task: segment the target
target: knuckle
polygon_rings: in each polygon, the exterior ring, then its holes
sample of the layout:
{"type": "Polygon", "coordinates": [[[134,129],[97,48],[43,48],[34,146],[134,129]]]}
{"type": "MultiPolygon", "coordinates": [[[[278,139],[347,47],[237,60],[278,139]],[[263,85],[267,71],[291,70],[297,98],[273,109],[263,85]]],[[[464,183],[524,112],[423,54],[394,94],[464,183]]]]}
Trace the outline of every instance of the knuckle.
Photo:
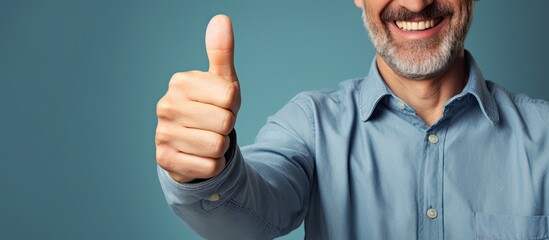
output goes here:
{"type": "Polygon", "coordinates": [[[237,85],[232,82],[225,84],[225,85],[223,97],[223,103],[226,108],[231,107],[236,100],[239,93],[239,89],[237,85]]]}
{"type": "Polygon", "coordinates": [[[169,88],[173,88],[178,86],[185,82],[186,80],[190,78],[191,75],[195,74],[194,71],[189,71],[187,72],[177,72],[173,74],[169,82],[169,88]]]}
{"type": "Polygon", "coordinates": [[[204,173],[205,177],[212,177],[218,175],[224,168],[225,167],[223,163],[220,161],[216,159],[216,160],[209,161],[204,169],[203,175],[204,173]]]}
{"type": "Polygon", "coordinates": [[[177,72],[172,75],[171,80],[182,79],[186,78],[186,77],[191,71],[187,72],[177,72]]]}
{"type": "Polygon", "coordinates": [[[229,111],[224,111],[224,113],[220,121],[222,122],[220,123],[221,129],[221,133],[224,134],[228,134],[233,129],[235,121],[235,117],[233,113],[229,111]]]}
{"type": "Polygon", "coordinates": [[[209,152],[211,152],[212,155],[216,157],[219,157],[223,155],[225,151],[225,141],[226,141],[224,137],[216,134],[208,139],[206,145],[207,143],[207,148],[209,152]]]}
{"type": "Polygon", "coordinates": [[[157,154],[156,161],[158,165],[169,173],[170,177],[174,180],[178,182],[186,182],[192,180],[194,176],[201,176],[202,170],[183,165],[181,165],[181,161],[188,161],[185,156],[175,156],[179,153],[175,149],[168,147],[163,147],[162,150],[159,148],[157,148],[157,154]],[[178,162],[176,158],[180,160],[178,162]]]}
{"type": "Polygon", "coordinates": [[[156,161],[159,166],[168,171],[171,171],[173,168],[172,163],[173,165],[172,161],[170,161],[172,154],[170,154],[170,150],[169,149],[165,149],[163,150],[159,148],[157,148],[156,155],[156,161]]]}
{"type": "Polygon", "coordinates": [[[170,103],[166,98],[167,97],[164,97],[158,101],[157,106],[157,116],[160,118],[165,118],[169,119],[170,118],[174,115],[175,111],[173,104],[170,103]]]}
{"type": "Polygon", "coordinates": [[[183,77],[183,73],[179,72],[175,72],[177,73],[174,73],[170,79],[169,84],[168,82],[168,87],[171,88],[175,86],[173,85],[177,85],[177,84],[183,77]]]}
{"type": "Polygon", "coordinates": [[[156,133],[155,136],[155,141],[156,145],[159,145],[168,142],[171,138],[167,130],[163,126],[159,124],[157,127],[156,133]]]}
{"type": "Polygon", "coordinates": [[[170,162],[163,156],[157,156],[156,161],[157,164],[164,169],[168,171],[169,171],[168,165],[169,166],[168,162],[170,162]]]}
{"type": "Polygon", "coordinates": [[[168,91],[173,90],[171,89],[175,89],[179,87],[180,84],[181,86],[182,80],[181,78],[172,78],[169,82],[168,87],[168,91]]]}

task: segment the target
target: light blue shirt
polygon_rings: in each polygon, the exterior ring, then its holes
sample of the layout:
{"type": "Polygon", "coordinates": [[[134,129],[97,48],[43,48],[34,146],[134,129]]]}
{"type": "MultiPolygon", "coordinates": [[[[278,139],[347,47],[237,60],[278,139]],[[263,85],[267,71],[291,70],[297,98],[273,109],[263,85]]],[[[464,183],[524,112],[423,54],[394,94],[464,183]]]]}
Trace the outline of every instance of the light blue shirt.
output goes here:
{"type": "Polygon", "coordinates": [[[181,184],[172,180],[163,169],[159,168],[160,181],[168,203],[177,215],[189,226],[207,239],[267,239],[286,234],[305,221],[305,239],[549,239],[549,102],[510,93],[494,83],[485,80],[470,54],[466,53],[469,75],[468,83],[460,94],[447,101],[441,120],[428,127],[416,114],[413,108],[393,94],[381,78],[374,61],[367,78],[343,81],[335,90],[306,92],[298,95],[277,113],[269,119],[258,135],[255,143],[240,149],[236,146],[231,147],[229,164],[219,176],[199,183],[181,184]]]}

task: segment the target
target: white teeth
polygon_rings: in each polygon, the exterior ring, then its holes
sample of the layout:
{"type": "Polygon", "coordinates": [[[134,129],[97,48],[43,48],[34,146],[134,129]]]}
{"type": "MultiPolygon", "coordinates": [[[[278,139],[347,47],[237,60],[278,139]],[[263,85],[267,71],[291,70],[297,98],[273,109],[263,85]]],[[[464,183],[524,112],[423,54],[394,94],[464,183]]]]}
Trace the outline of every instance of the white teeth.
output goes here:
{"type": "Polygon", "coordinates": [[[395,21],[397,27],[406,31],[419,31],[428,29],[434,27],[435,23],[435,20],[426,20],[424,21],[415,22],[403,21],[395,21]]]}
{"type": "Polygon", "coordinates": [[[418,22],[412,22],[412,30],[418,30],[418,22]]]}
{"type": "Polygon", "coordinates": [[[426,22],[422,21],[424,22],[419,22],[418,27],[419,30],[425,30],[426,24],[426,22]]]}

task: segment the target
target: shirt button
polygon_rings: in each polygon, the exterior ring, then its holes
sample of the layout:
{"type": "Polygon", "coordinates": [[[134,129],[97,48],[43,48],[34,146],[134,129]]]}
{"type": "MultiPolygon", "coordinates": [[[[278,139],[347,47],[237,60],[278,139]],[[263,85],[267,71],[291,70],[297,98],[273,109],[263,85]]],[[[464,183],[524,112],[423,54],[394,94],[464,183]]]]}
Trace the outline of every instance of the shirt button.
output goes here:
{"type": "Polygon", "coordinates": [[[438,143],[439,139],[438,136],[437,136],[433,134],[432,134],[428,136],[428,141],[433,144],[434,144],[438,143]]]}
{"type": "Polygon", "coordinates": [[[438,215],[437,211],[435,209],[431,208],[429,210],[428,208],[426,215],[431,219],[435,219],[438,215]]]}
{"type": "Polygon", "coordinates": [[[214,202],[220,200],[220,195],[218,194],[214,194],[210,196],[208,200],[214,202]]]}
{"type": "Polygon", "coordinates": [[[403,102],[399,101],[397,103],[397,107],[402,110],[403,109],[405,108],[405,104],[403,102]]]}

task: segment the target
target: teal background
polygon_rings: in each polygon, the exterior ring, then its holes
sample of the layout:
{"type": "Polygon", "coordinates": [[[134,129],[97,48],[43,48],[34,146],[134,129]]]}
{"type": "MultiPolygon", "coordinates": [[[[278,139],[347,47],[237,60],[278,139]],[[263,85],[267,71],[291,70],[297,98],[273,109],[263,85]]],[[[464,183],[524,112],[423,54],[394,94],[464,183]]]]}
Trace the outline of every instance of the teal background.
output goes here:
{"type": "MultiPolygon", "coordinates": [[[[89,1],[63,0],[33,1],[2,1],[0,8],[0,239],[201,239],[180,222],[166,205],[156,176],[155,163],[154,133],[156,125],[155,104],[167,89],[168,80],[174,72],[194,69],[207,70],[207,60],[203,45],[205,28],[209,18],[218,13],[229,14],[233,19],[236,42],[236,66],[242,86],[243,102],[237,125],[240,145],[249,144],[266,119],[297,93],[304,90],[333,87],[341,80],[363,76],[367,73],[374,53],[360,19],[360,12],[351,1],[332,1],[288,0],[261,2],[249,0],[227,1],[202,0],[142,1],[103,0],[89,1]]],[[[549,99],[548,62],[546,57],[549,53],[546,13],[549,1],[484,0],[477,3],[476,17],[466,45],[476,58],[486,76],[513,91],[526,93],[534,97],[549,99]]],[[[303,239],[303,233],[301,229],[281,239],[303,239]]]]}

